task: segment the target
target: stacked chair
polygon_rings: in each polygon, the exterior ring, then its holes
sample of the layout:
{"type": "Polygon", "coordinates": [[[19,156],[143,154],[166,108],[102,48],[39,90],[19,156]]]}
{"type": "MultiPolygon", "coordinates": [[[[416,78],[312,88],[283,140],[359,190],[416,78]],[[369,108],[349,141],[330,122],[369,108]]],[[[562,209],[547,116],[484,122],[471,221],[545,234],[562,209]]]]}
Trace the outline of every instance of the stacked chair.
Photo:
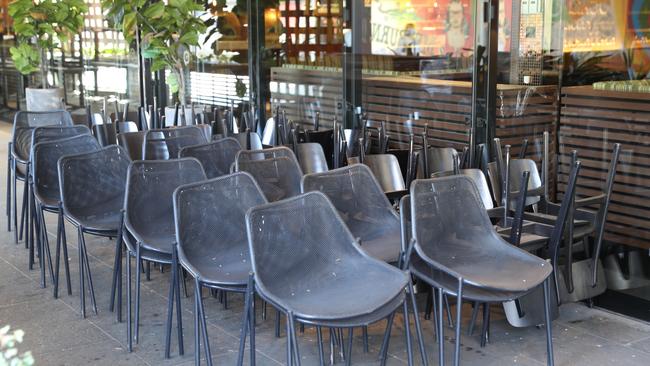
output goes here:
{"type": "Polygon", "coordinates": [[[552,202],[549,189],[548,133],[544,137],[544,152],[540,171],[536,162],[526,157],[527,140],[519,157],[512,159],[510,147],[493,142],[494,163],[489,161],[485,145],[474,151],[429,146],[427,127],[423,131],[421,148],[416,150],[414,133],[410,135],[407,148],[394,149],[384,124],[365,122],[360,112],[354,129],[346,130],[335,120],[331,126],[322,126],[317,112],[311,128],[291,122],[278,108],[260,132],[254,111],[242,109],[237,122],[234,105],[227,112],[215,111],[215,121],[205,125],[205,113],[198,125],[138,131],[137,125],[115,120],[119,131],[107,131],[108,124],[95,123],[93,133],[84,126],[73,126],[68,112],[17,114],[8,160],[8,212],[16,240],[25,235],[31,270],[37,255],[43,288],[49,272],[55,298],[58,294],[60,260],[63,255],[67,293],[72,293],[65,229],[66,220],[78,230],[80,315],[86,317],[86,297],[98,313],[86,235],[115,238],[110,307],[122,322],[123,274],[126,270],[126,336],[129,352],[140,339],[141,275],[152,264],[170,267],[165,332],[165,358],[171,355],[172,325],[176,316],[178,352],[184,354],[181,295],[188,276],[194,283],[194,334],[195,364],[200,364],[203,355],[211,366],[212,362],[205,307],[207,288],[212,295],[234,293],[244,295],[238,363],[243,364],[248,339],[251,365],[255,363],[256,298],[263,299],[263,319],[268,305],[276,309],[276,336],[280,334],[280,314],[286,317],[286,363],[299,366],[302,362],[296,326],[316,329],[319,364],[324,365],[323,328],[330,331],[330,361],[334,361],[334,347],[339,346],[346,363],[352,364],[354,328],[362,330],[364,351],[369,352],[367,325],[386,320],[386,327],[379,352],[380,363],[385,365],[395,313],[402,312],[408,363],[415,364],[413,325],[422,364],[428,364],[413,283],[431,292],[423,317],[432,313],[440,365],[444,364],[444,311],[454,329],[454,365],[461,360],[461,321],[464,301],[474,306],[469,331],[471,335],[482,306],[481,346],[488,343],[491,304],[503,304],[508,322],[517,327],[543,324],[546,331],[547,363],[553,365],[552,322],[560,302],[588,300],[606,288],[599,261],[607,212],[621,146],[613,145],[609,174],[600,194],[593,197],[577,197],[575,192],[581,164],[574,152],[561,202],[552,202]],[[56,248],[52,256],[45,221],[45,212],[58,214],[56,248]],[[18,179],[26,182],[19,231],[16,189],[18,179]],[[454,320],[448,300],[456,298],[454,320]]]}

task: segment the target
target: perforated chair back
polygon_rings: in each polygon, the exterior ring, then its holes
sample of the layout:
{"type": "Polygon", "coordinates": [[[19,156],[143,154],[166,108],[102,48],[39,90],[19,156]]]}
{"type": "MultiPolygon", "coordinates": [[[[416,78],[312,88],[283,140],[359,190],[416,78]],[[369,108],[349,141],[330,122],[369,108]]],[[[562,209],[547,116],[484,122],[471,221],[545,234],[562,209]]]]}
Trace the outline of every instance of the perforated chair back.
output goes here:
{"type": "Polygon", "coordinates": [[[362,247],[374,257],[389,262],[397,260],[401,248],[400,229],[400,220],[377,180],[367,166],[360,164],[356,164],[347,167],[331,170],[327,172],[307,175],[303,177],[302,184],[303,192],[314,191],[319,191],[328,196],[355,237],[360,238],[362,247]]]}
{"type": "Polygon", "coordinates": [[[82,135],[73,137],[46,142],[42,142],[33,146],[32,157],[33,168],[31,172],[34,185],[34,193],[37,199],[46,206],[57,206],[60,201],[60,196],[58,170],[57,164],[59,159],[64,156],[96,151],[100,148],[99,144],[91,135],[82,135]]]}
{"type": "Polygon", "coordinates": [[[266,298],[295,313],[299,318],[324,319],[336,319],[368,314],[395,298],[405,287],[407,278],[404,273],[370,257],[355,243],[355,238],[325,195],[319,192],[310,192],[284,201],[258,206],[250,210],[246,217],[249,245],[257,290],[266,298]]]}
{"type": "MultiPolygon", "coordinates": [[[[261,160],[236,160],[235,165],[235,170],[248,172],[254,177],[264,193],[266,198],[269,202],[273,202],[300,194],[300,181],[302,177],[302,172],[299,165],[295,159],[283,155],[278,157],[261,160]]],[[[242,153],[246,151],[243,150],[238,153],[238,159],[242,158],[242,153]]]]}
{"type": "Polygon", "coordinates": [[[245,214],[251,208],[266,203],[263,193],[250,174],[240,172],[210,180],[182,186],[174,192],[174,211],[177,243],[180,263],[196,277],[204,281],[217,282],[222,285],[246,285],[250,266],[250,254],[248,248],[245,220],[245,214]]]}
{"type": "Polygon", "coordinates": [[[237,153],[241,151],[241,147],[236,139],[232,138],[225,138],[206,144],[185,147],[181,149],[179,157],[193,157],[200,161],[208,178],[214,178],[225,175],[230,174],[230,168],[235,161],[237,153]]]}
{"type": "Polygon", "coordinates": [[[281,147],[276,147],[267,149],[251,150],[247,150],[243,149],[237,154],[236,158],[236,162],[256,161],[274,158],[285,157],[295,161],[297,164],[298,162],[297,158],[292,150],[283,146],[279,146],[281,147]]]}
{"type": "Polygon", "coordinates": [[[173,207],[173,192],[179,186],[204,180],[206,176],[199,161],[193,158],[181,158],[183,159],[148,161],[136,161],[131,163],[128,172],[125,205],[125,224],[131,234],[148,249],[169,253],[172,248],[156,246],[159,242],[168,245],[174,242],[175,234],[173,207]]]}
{"type": "Polygon", "coordinates": [[[296,155],[302,170],[304,174],[316,173],[328,171],[328,164],[322,146],[317,143],[301,143],[296,145],[296,155]]]}
{"type": "Polygon", "coordinates": [[[91,135],[90,129],[84,125],[77,125],[73,126],[52,126],[38,127],[33,129],[32,136],[32,142],[34,145],[41,142],[45,142],[67,138],[82,135],[91,135]]]}
{"type": "MultiPolygon", "coordinates": [[[[486,209],[491,209],[495,207],[487,180],[483,172],[479,169],[461,169],[460,174],[464,175],[472,180],[478,190],[481,200],[486,209]]],[[[442,172],[433,174],[433,178],[438,178],[452,176],[455,174],[451,171],[442,172]]]]}
{"type": "Polygon", "coordinates": [[[456,278],[462,278],[465,282],[477,287],[495,290],[519,292],[529,291],[544,281],[552,272],[551,264],[505,242],[494,230],[476,187],[469,177],[458,175],[448,177],[415,181],[411,188],[411,204],[412,234],[416,241],[415,248],[418,255],[432,267],[456,278]]]}
{"type": "Polygon", "coordinates": [[[12,147],[14,156],[21,160],[26,161],[30,155],[32,144],[31,140],[32,134],[32,130],[37,127],[52,126],[73,126],[73,121],[69,112],[60,109],[60,111],[42,112],[38,112],[20,111],[15,114],[12,130],[12,147]]]}
{"type": "Polygon", "coordinates": [[[145,135],[143,151],[143,156],[145,160],[163,160],[174,159],[178,157],[181,149],[184,147],[204,144],[208,142],[201,130],[192,126],[175,129],[157,130],[149,130],[145,135]],[[186,130],[181,133],[177,131],[168,134],[166,130],[186,130]],[[186,133],[191,131],[193,133],[186,133]]]}
{"type": "Polygon", "coordinates": [[[61,197],[65,213],[80,222],[91,224],[98,229],[117,230],[119,223],[115,221],[123,207],[126,187],[127,172],[131,160],[125,149],[117,145],[112,145],[101,149],[81,154],[62,157],[59,161],[58,166],[61,197]]]}
{"type": "Polygon", "coordinates": [[[202,129],[196,126],[192,125],[190,126],[186,126],[169,128],[159,129],[152,129],[148,130],[149,134],[147,136],[151,139],[162,139],[173,138],[183,136],[189,136],[193,137],[198,141],[202,141],[202,143],[207,143],[208,141],[202,129]]]}
{"type": "Polygon", "coordinates": [[[406,187],[400,166],[396,156],[391,154],[374,154],[364,156],[364,164],[368,166],[379,182],[384,192],[391,192],[402,191],[406,189],[406,187]]]}
{"type": "Polygon", "coordinates": [[[128,153],[132,161],[133,160],[144,160],[143,150],[144,142],[146,131],[139,131],[137,132],[127,132],[118,134],[117,138],[118,144],[124,148],[128,153]]]}

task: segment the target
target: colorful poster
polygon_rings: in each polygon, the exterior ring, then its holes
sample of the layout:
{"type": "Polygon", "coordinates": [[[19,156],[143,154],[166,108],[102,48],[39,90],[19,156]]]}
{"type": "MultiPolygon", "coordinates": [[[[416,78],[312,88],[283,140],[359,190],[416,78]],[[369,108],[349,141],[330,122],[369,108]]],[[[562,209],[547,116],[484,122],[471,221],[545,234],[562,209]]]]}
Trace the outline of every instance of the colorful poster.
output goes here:
{"type": "Polygon", "coordinates": [[[451,54],[457,56],[470,54],[473,50],[473,26],[471,22],[472,0],[373,0],[371,4],[372,48],[373,54],[381,54],[415,56],[431,56],[451,54]]]}

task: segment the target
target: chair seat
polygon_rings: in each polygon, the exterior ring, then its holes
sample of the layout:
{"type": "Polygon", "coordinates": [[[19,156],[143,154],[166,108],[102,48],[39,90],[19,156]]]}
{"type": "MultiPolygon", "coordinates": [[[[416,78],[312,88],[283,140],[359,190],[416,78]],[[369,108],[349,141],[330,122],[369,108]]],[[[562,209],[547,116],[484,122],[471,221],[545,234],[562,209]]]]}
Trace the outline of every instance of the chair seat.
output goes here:
{"type": "MultiPolygon", "coordinates": [[[[557,216],[552,214],[548,214],[539,212],[526,212],[524,215],[525,219],[540,222],[545,224],[554,225],[555,221],[557,220],[557,216]]],[[[576,229],[583,226],[588,226],[592,224],[587,220],[578,219],[574,219],[574,226],[576,229]]]]}
{"type": "Polygon", "coordinates": [[[371,235],[367,238],[361,240],[360,244],[362,249],[363,249],[371,256],[379,260],[389,263],[397,262],[398,261],[401,249],[401,234],[398,227],[398,230],[393,230],[387,233],[381,233],[384,235],[371,235]]]}
{"type": "Polygon", "coordinates": [[[289,311],[293,311],[297,318],[309,320],[336,320],[362,317],[375,312],[391,302],[403,293],[409,279],[407,274],[395,268],[380,264],[375,261],[355,261],[355,263],[346,263],[342,258],[340,266],[342,271],[337,272],[335,268],[329,268],[316,282],[309,279],[291,281],[292,274],[288,273],[286,281],[276,285],[273,289],[261,289],[261,293],[266,294],[272,302],[289,311]]]}
{"type": "Polygon", "coordinates": [[[171,255],[173,246],[176,240],[174,234],[175,233],[161,233],[157,232],[155,233],[151,233],[143,234],[139,235],[140,243],[144,249],[160,253],[167,254],[171,255]]]}
{"type": "Polygon", "coordinates": [[[179,249],[179,254],[180,260],[183,265],[192,275],[208,285],[219,286],[233,286],[246,287],[251,269],[249,249],[243,246],[241,247],[232,247],[218,253],[203,253],[203,256],[194,255],[190,258],[183,258],[184,254],[179,249]]]}
{"type": "Polygon", "coordinates": [[[78,226],[82,226],[84,230],[98,232],[116,232],[119,230],[121,223],[121,211],[114,211],[112,212],[99,212],[96,214],[90,213],[92,212],[77,214],[71,214],[67,213],[68,218],[78,226]]]}
{"type": "MultiPolygon", "coordinates": [[[[457,279],[436,270],[421,259],[418,255],[414,253],[411,258],[409,267],[412,274],[429,285],[438,288],[442,288],[449,294],[455,295],[457,291],[457,279]]],[[[488,302],[500,302],[514,300],[526,294],[528,292],[506,291],[501,291],[489,290],[466,284],[463,287],[463,298],[471,301],[488,302]]]]}

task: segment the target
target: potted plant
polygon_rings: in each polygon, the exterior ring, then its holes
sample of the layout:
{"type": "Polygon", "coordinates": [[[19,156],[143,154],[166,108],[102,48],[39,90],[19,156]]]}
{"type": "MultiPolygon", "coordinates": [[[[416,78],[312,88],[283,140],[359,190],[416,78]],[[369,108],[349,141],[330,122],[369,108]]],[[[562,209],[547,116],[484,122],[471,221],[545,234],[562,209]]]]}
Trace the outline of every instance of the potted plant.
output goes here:
{"type": "MultiPolygon", "coordinates": [[[[166,78],[166,82],[171,92],[176,94],[180,105],[185,106],[187,102],[186,96],[187,70],[191,57],[190,48],[199,45],[199,35],[205,32],[206,26],[197,13],[205,12],[204,6],[194,0],[169,0],[165,3],[161,1],[157,2],[147,2],[143,0],[102,0],[102,6],[106,14],[123,33],[126,41],[139,45],[142,56],[151,60],[151,72],[167,69],[171,72],[166,78]]],[[[185,108],[181,108],[181,119],[185,118],[185,108]]]]}
{"type": "Polygon", "coordinates": [[[26,101],[28,110],[42,110],[61,109],[63,105],[63,88],[48,89],[47,72],[48,72],[47,51],[58,47],[72,36],[82,30],[84,22],[83,14],[88,10],[83,0],[12,0],[8,7],[8,12],[13,20],[13,26],[16,36],[16,46],[10,48],[10,53],[16,69],[23,75],[29,75],[41,71],[41,89],[33,88],[26,88],[26,101]]]}

